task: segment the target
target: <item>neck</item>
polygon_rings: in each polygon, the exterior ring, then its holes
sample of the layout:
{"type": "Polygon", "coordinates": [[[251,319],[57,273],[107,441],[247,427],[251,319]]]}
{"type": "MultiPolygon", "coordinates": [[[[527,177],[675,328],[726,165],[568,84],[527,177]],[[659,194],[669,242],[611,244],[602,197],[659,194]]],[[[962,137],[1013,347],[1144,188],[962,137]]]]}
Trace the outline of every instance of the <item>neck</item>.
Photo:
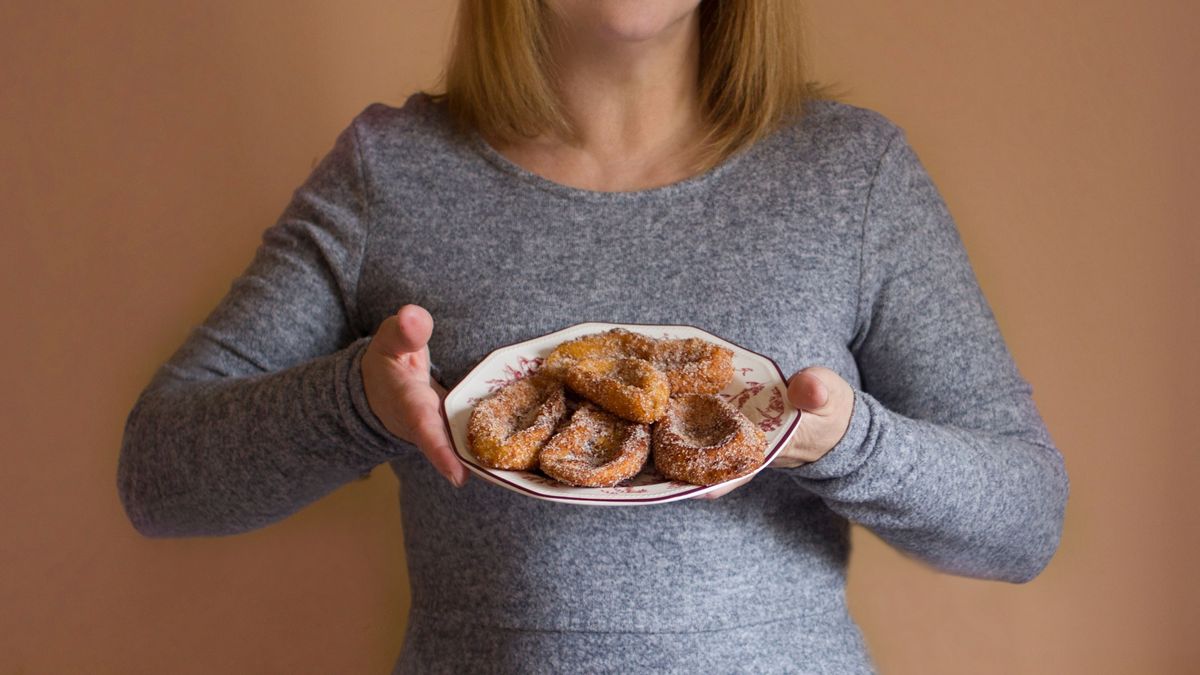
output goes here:
{"type": "Polygon", "coordinates": [[[567,32],[561,25],[551,25],[551,47],[559,97],[575,131],[575,138],[562,138],[550,133],[524,141],[493,144],[515,164],[560,184],[591,190],[622,192],[673,184],[694,174],[703,126],[697,80],[700,67],[700,17],[696,11],[648,40],[607,40],[599,35],[567,32]]]}
{"type": "Polygon", "coordinates": [[[510,160],[528,170],[556,182],[578,188],[603,191],[632,191],[667,185],[694,175],[698,141],[703,131],[698,88],[699,48],[699,15],[695,12],[650,39],[637,41],[602,38],[594,35],[567,33],[561,25],[551,28],[551,47],[555,65],[555,83],[566,114],[576,130],[575,138],[564,138],[548,133],[536,138],[494,145],[510,160]]]}
{"type": "Polygon", "coordinates": [[[605,40],[593,36],[565,33],[561,26],[553,26],[551,44],[557,75],[556,83],[567,114],[579,135],[567,144],[599,159],[659,154],[689,145],[699,131],[701,124],[698,86],[699,34],[699,14],[693,13],[654,37],[641,41],[605,40]]]}

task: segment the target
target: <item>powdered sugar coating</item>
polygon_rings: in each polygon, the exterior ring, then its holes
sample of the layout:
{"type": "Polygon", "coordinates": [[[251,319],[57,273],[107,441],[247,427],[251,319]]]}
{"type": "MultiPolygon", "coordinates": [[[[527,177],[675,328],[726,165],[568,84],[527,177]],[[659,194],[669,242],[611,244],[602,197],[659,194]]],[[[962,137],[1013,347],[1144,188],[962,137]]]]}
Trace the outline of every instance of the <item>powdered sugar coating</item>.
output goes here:
{"type": "Polygon", "coordinates": [[[565,382],[570,389],[609,412],[628,421],[648,424],[657,421],[666,411],[670,390],[668,377],[648,361],[634,358],[615,359],[601,358],[590,358],[572,362],[565,370],[565,382]]]}
{"type": "Polygon", "coordinates": [[[565,393],[561,384],[552,378],[530,377],[513,381],[475,406],[468,424],[468,441],[474,454],[482,463],[493,468],[526,470],[537,466],[539,452],[566,413],[565,393]]]}
{"type": "Polygon", "coordinates": [[[763,463],[766,444],[766,435],[736,408],[719,396],[706,394],[686,394],[671,399],[667,414],[655,425],[653,433],[654,461],[656,467],[665,477],[699,485],[712,485],[751,473],[763,463]]]}
{"type": "Polygon", "coordinates": [[[668,376],[672,396],[687,393],[716,394],[730,383],[733,377],[733,351],[699,338],[654,340],[648,359],[668,376]]]}
{"type": "Polygon", "coordinates": [[[566,369],[578,361],[588,359],[612,359],[635,358],[649,360],[653,348],[654,338],[620,328],[615,328],[608,331],[586,335],[564,342],[556,347],[546,358],[544,363],[549,374],[560,377],[564,376],[566,369]]]}
{"type": "Polygon", "coordinates": [[[613,486],[638,474],[647,460],[650,449],[650,434],[647,425],[631,423],[586,404],[576,411],[565,426],[555,434],[541,451],[540,466],[544,473],[566,484],[584,487],[604,487],[613,486]]]}
{"type": "Polygon", "coordinates": [[[545,360],[547,372],[560,377],[576,362],[587,359],[618,359],[633,358],[648,361],[667,376],[672,395],[686,393],[717,393],[730,383],[733,377],[732,350],[700,338],[656,338],[615,327],[608,331],[581,336],[558,345],[545,360]]]}

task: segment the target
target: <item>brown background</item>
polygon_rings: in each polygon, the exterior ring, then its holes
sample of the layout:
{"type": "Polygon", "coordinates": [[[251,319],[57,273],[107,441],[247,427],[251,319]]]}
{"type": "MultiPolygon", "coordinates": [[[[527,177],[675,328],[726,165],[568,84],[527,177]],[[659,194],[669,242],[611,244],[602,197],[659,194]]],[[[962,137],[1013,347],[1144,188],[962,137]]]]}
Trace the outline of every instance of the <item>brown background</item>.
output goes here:
{"type": "MultiPolygon", "coordinates": [[[[147,541],[132,532],[117,502],[113,476],[124,417],[151,374],[223,294],[300,181],[354,114],[371,101],[401,102],[410,91],[435,84],[449,31],[452,3],[435,0],[324,2],[204,0],[97,2],[17,2],[0,4],[0,276],[0,313],[8,329],[2,354],[3,468],[0,473],[0,673],[387,672],[401,644],[407,593],[393,478],[386,467],[271,529],[221,540],[147,541]]],[[[819,78],[844,85],[848,101],[875,108],[904,126],[947,198],[1003,330],[1067,461],[1073,487],[1062,549],[1044,574],[1025,587],[960,579],[931,572],[858,531],[850,587],[852,605],[883,673],[1184,673],[1200,662],[1197,508],[1189,491],[1200,478],[1196,382],[1198,241],[1193,228],[1200,141],[1196,3],[1038,0],[820,1],[810,3],[812,54],[819,78]]]]}

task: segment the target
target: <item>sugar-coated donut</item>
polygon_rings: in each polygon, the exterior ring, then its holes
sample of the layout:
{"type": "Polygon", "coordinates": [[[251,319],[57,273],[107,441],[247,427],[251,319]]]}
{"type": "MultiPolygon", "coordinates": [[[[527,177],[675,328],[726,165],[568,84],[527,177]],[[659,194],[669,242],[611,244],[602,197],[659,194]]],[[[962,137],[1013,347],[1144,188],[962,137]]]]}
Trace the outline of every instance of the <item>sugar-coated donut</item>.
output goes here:
{"type": "Polygon", "coordinates": [[[688,393],[716,394],[725,388],[733,378],[732,350],[699,338],[655,340],[650,346],[649,360],[668,376],[672,396],[688,393]]]}
{"type": "Polygon", "coordinates": [[[638,474],[646,462],[650,447],[650,434],[647,425],[628,422],[589,405],[585,405],[574,413],[567,424],[551,438],[540,453],[540,468],[549,476],[569,485],[585,487],[602,487],[613,486],[638,474]]]}
{"type": "Polygon", "coordinates": [[[562,343],[545,358],[544,367],[551,374],[562,376],[566,368],[576,361],[595,358],[637,358],[648,359],[653,348],[654,339],[618,327],[608,331],[586,335],[562,343]]]}
{"type": "Polygon", "coordinates": [[[565,383],[573,391],[607,411],[629,421],[647,424],[657,421],[665,413],[670,394],[669,382],[665,374],[647,361],[641,359],[588,358],[572,362],[565,370],[565,383]]]}
{"type": "Polygon", "coordinates": [[[527,470],[537,466],[539,453],[566,412],[565,393],[561,383],[553,378],[533,376],[514,381],[475,406],[468,423],[468,442],[472,451],[481,463],[493,468],[513,470],[527,470]]]}
{"type": "Polygon", "coordinates": [[[695,393],[718,393],[731,381],[733,374],[732,351],[700,338],[658,339],[616,327],[606,332],[585,335],[561,344],[549,354],[545,361],[546,372],[562,377],[573,362],[594,358],[635,358],[647,360],[667,375],[672,394],[695,393]]]}
{"type": "Polygon", "coordinates": [[[698,485],[711,485],[749,474],[763,463],[766,446],[766,435],[736,408],[719,396],[707,394],[685,394],[671,399],[668,411],[653,429],[653,450],[655,467],[664,477],[698,485]]]}

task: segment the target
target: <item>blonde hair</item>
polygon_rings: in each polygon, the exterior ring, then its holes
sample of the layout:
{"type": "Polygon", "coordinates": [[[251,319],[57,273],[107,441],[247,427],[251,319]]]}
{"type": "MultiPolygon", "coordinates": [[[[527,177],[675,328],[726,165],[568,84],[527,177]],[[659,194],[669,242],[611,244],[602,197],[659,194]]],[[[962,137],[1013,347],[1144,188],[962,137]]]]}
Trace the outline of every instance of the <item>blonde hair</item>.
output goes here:
{"type": "MultiPolygon", "coordinates": [[[[828,89],[806,80],[799,0],[702,0],[699,9],[700,30],[699,83],[703,119],[707,127],[695,169],[706,170],[771,133],[779,126],[802,115],[808,100],[832,96],[828,89]]],[[[555,76],[542,0],[460,0],[454,41],[443,79],[445,92],[430,95],[446,101],[457,128],[510,142],[549,132],[565,139],[578,138],[554,87],[555,76]]]]}

